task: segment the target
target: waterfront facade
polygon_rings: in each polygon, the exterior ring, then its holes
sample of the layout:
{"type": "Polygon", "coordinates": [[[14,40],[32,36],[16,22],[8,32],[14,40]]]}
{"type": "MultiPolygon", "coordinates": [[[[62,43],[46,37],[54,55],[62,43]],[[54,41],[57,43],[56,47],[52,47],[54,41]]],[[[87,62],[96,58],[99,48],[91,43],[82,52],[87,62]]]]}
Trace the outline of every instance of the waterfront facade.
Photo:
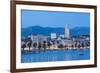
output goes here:
{"type": "Polygon", "coordinates": [[[63,36],[61,36],[62,34],[59,35],[53,32],[54,33],[50,33],[50,36],[38,34],[32,34],[25,38],[22,38],[21,45],[22,50],[31,50],[29,51],[36,50],[46,50],[50,49],[48,50],[55,49],[59,49],[57,50],[62,49],[80,49],[89,48],[90,46],[90,39],[89,35],[79,35],[76,37],[71,37],[70,28],[69,30],[68,25],[65,25],[64,30],[65,34],[64,32],[63,36]]]}

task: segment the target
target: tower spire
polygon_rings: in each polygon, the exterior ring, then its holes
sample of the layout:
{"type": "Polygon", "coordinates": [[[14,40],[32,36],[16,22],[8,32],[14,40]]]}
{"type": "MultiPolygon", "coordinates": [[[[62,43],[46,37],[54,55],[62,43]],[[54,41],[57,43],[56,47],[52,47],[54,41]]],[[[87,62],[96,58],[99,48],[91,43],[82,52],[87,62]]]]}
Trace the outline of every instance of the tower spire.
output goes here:
{"type": "Polygon", "coordinates": [[[68,38],[69,40],[70,36],[70,31],[68,25],[66,24],[64,28],[65,32],[65,38],[68,38]]]}

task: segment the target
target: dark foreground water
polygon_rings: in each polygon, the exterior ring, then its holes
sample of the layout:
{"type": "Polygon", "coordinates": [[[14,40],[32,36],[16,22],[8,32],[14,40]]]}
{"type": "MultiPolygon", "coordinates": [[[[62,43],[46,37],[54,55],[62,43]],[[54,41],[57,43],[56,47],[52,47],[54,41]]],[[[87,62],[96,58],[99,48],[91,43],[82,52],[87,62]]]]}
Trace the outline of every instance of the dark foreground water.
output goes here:
{"type": "Polygon", "coordinates": [[[21,62],[24,63],[37,62],[44,62],[57,61],[68,61],[81,60],[86,60],[90,59],[90,49],[86,49],[82,50],[58,50],[54,51],[56,50],[49,51],[51,50],[47,51],[43,52],[44,51],[40,52],[25,52],[21,53],[21,62]]]}

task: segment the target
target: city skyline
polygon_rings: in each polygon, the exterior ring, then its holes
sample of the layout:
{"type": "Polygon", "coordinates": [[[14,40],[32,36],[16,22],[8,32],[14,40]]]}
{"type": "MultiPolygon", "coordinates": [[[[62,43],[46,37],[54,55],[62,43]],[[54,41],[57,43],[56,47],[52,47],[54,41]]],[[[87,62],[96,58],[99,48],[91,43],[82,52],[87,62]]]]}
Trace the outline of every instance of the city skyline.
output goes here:
{"type": "Polygon", "coordinates": [[[23,10],[21,11],[22,15],[22,19],[21,17],[22,21],[21,24],[23,29],[24,28],[25,28],[33,26],[49,27],[63,27],[67,24],[69,28],[80,27],[90,27],[90,14],[89,13],[85,13],[73,12],[55,12],[51,11],[53,12],[49,11],[41,11],[27,10],[23,10]]]}

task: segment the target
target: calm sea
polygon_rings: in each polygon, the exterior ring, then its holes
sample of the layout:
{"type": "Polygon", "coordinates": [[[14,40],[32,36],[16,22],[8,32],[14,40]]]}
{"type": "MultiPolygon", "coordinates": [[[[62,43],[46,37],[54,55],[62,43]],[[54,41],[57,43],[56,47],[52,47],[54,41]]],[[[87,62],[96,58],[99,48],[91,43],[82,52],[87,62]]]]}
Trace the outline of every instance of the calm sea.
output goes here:
{"type": "Polygon", "coordinates": [[[73,50],[69,49],[71,50],[55,50],[57,51],[54,50],[50,51],[49,49],[49,51],[35,52],[31,52],[21,53],[21,63],[25,63],[36,62],[44,62],[57,61],[68,61],[81,60],[86,60],[90,59],[90,49],[78,50],[73,50]]]}

